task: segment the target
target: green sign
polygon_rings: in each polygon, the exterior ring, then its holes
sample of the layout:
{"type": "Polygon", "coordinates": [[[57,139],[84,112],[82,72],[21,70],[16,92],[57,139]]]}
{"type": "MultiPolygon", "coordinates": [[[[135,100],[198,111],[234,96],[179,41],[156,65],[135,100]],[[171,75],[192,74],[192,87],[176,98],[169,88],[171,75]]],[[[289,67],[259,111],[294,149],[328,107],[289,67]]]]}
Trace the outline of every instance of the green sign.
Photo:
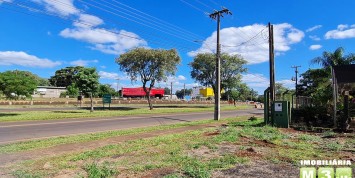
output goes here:
{"type": "Polygon", "coordinates": [[[110,105],[111,101],[111,95],[109,94],[104,94],[103,97],[103,103],[109,103],[110,105]]]}

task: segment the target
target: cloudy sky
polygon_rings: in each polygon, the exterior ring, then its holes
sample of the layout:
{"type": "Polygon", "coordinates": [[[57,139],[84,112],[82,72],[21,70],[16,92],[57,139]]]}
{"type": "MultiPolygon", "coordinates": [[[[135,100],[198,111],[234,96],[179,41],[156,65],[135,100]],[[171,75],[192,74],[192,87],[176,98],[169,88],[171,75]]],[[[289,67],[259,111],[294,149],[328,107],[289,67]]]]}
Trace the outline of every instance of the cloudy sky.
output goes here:
{"type": "Polygon", "coordinates": [[[233,54],[240,54],[248,63],[248,72],[243,74],[243,81],[261,93],[269,84],[268,53],[268,32],[267,25],[270,21],[274,26],[274,32],[276,67],[276,80],[288,87],[294,87],[294,82],[290,80],[295,74],[291,66],[299,64],[301,73],[310,68],[316,68],[320,66],[310,64],[309,60],[321,55],[323,51],[333,51],[338,47],[344,47],[346,51],[355,53],[355,11],[351,8],[355,7],[355,0],[344,0],[340,2],[333,0],[310,0],[271,1],[191,0],[133,0],[86,0],[0,0],[0,23],[2,27],[0,31],[0,72],[17,69],[30,71],[46,79],[53,75],[56,70],[69,66],[81,66],[96,67],[101,77],[101,83],[111,84],[114,88],[140,86],[140,82],[132,83],[126,75],[120,71],[115,59],[121,54],[136,47],[161,48],[165,49],[176,48],[182,58],[182,63],[178,67],[177,75],[157,84],[161,87],[168,87],[172,81],[175,89],[181,89],[185,83],[187,88],[199,85],[190,76],[191,69],[188,65],[196,54],[203,52],[216,52],[216,21],[209,18],[207,14],[226,6],[233,14],[224,16],[221,21],[221,50],[226,53],[233,54]]]}

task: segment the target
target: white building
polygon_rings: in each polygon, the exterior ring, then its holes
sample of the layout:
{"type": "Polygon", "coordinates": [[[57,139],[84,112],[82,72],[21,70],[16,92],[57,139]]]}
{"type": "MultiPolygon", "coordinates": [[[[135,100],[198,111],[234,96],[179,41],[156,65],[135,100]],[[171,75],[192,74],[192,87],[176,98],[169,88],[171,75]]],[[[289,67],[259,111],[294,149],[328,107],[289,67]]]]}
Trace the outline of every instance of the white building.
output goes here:
{"type": "Polygon", "coordinates": [[[50,98],[59,98],[61,93],[63,92],[67,92],[66,87],[60,87],[44,86],[37,86],[37,90],[36,88],[32,96],[33,97],[50,98]]]}

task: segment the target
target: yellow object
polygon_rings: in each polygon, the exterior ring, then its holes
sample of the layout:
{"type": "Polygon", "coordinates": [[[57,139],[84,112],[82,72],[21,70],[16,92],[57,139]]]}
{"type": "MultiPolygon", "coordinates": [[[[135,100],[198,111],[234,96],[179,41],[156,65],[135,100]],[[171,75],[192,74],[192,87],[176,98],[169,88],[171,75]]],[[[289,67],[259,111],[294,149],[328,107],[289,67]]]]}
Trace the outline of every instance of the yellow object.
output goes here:
{"type": "Polygon", "coordinates": [[[212,88],[208,87],[209,88],[202,88],[199,90],[200,94],[204,97],[210,97],[214,96],[214,93],[212,88]]]}

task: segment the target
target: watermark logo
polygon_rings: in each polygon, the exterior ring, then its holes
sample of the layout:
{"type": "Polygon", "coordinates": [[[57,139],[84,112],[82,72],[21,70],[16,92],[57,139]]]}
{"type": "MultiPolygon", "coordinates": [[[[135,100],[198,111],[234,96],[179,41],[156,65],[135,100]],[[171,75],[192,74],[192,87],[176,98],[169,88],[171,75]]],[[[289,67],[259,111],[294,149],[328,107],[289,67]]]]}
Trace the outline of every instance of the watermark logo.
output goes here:
{"type": "Polygon", "coordinates": [[[347,160],[302,160],[301,162],[301,166],[311,166],[313,167],[302,167],[300,170],[300,178],[353,178],[352,176],[351,161],[347,160]],[[332,166],[337,166],[337,168],[333,168],[332,166]],[[317,168],[313,166],[318,166],[318,171],[317,168]]]}

